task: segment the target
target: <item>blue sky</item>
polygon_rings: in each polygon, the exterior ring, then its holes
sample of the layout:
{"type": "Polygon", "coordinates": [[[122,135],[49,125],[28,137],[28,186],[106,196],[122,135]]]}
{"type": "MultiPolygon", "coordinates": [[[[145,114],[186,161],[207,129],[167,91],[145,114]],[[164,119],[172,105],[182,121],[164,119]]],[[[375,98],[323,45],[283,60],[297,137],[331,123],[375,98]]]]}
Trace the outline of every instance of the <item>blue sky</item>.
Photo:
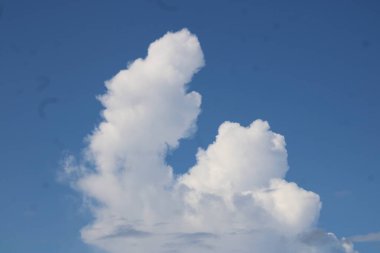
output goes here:
{"type": "MultiPolygon", "coordinates": [[[[376,1],[244,1],[174,1],[166,0],[126,1],[74,0],[34,1],[10,0],[0,2],[0,96],[1,109],[0,136],[1,171],[0,184],[0,251],[9,253],[46,252],[97,252],[82,242],[79,231],[92,220],[90,212],[82,206],[82,196],[57,180],[61,162],[67,152],[79,154],[86,145],[84,139],[101,120],[100,113],[102,107],[95,97],[106,92],[104,83],[136,58],[145,57],[148,45],[169,31],[176,31],[186,27],[199,38],[207,65],[193,78],[189,89],[202,93],[202,111],[197,121],[197,131],[191,139],[181,141],[180,148],[170,153],[167,160],[175,169],[175,173],[183,173],[195,163],[195,154],[198,147],[206,148],[214,139],[220,124],[226,120],[235,121],[246,126],[256,119],[268,120],[272,130],[285,136],[290,169],[286,177],[306,189],[318,193],[323,204],[318,226],[324,230],[334,232],[339,238],[380,232],[380,171],[380,134],[380,99],[380,59],[380,3],[376,1]]],[[[355,248],[361,252],[375,253],[380,251],[380,241],[355,244],[355,248]]]]}

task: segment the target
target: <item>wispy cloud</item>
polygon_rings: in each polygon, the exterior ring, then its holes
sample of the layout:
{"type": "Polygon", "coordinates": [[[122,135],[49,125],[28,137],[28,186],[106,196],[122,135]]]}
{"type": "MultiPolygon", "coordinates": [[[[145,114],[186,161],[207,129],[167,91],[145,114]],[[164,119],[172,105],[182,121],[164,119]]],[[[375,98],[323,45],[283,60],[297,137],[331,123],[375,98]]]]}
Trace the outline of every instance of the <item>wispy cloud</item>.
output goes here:
{"type": "Polygon", "coordinates": [[[128,238],[141,238],[151,236],[152,234],[148,232],[137,230],[132,227],[127,225],[128,226],[120,227],[114,233],[107,235],[100,239],[107,239],[119,237],[128,238]]]}
{"type": "Polygon", "coordinates": [[[72,176],[71,184],[89,200],[88,206],[94,217],[93,222],[81,230],[84,241],[112,253],[156,252],[201,253],[210,252],[227,253],[234,252],[249,253],[254,252],[277,253],[355,253],[351,242],[337,238],[331,233],[315,232],[321,204],[318,195],[284,179],[288,169],[286,143],[283,136],[272,131],[267,121],[257,120],[246,126],[227,121],[220,125],[215,141],[205,149],[199,149],[196,163],[185,175],[174,175],[173,169],[165,161],[168,150],[177,148],[180,140],[189,136],[195,132],[197,118],[200,112],[201,96],[198,92],[188,92],[187,85],[204,64],[203,52],[196,36],[184,29],[175,33],[171,32],[152,43],[145,58],[136,60],[106,83],[107,92],[98,98],[105,108],[102,114],[103,120],[88,138],[88,144],[83,157],[76,161],[70,156],[65,164],[65,173],[72,176]]]}
{"type": "Polygon", "coordinates": [[[46,119],[46,108],[50,106],[51,105],[58,103],[60,100],[56,97],[46,97],[41,100],[38,106],[38,114],[41,119],[46,119]]]}
{"type": "Polygon", "coordinates": [[[40,76],[36,78],[38,79],[37,80],[38,84],[35,89],[37,92],[41,92],[48,88],[48,85],[49,87],[51,81],[49,77],[45,76],[40,76]]]}
{"type": "Polygon", "coordinates": [[[348,238],[350,240],[354,242],[371,242],[380,241],[380,232],[375,232],[377,233],[372,233],[361,235],[352,236],[348,238]]]}
{"type": "Polygon", "coordinates": [[[173,12],[178,10],[178,7],[175,5],[174,4],[175,0],[174,2],[173,0],[171,4],[169,1],[165,0],[157,0],[156,2],[160,9],[167,11],[173,12]]]}

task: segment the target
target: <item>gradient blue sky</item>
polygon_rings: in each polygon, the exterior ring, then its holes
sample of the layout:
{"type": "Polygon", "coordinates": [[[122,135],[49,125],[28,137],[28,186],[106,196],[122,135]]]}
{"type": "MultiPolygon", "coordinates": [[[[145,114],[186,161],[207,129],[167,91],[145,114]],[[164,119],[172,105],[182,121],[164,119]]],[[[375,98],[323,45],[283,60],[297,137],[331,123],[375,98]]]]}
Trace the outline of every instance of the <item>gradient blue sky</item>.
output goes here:
{"type": "MultiPolygon", "coordinates": [[[[84,0],[2,0],[0,4],[0,159],[0,252],[8,253],[95,252],[81,242],[79,231],[90,219],[89,212],[81,207],[81,197],[66,185],[57,182],[59,163],[67,151],[78,153],[84,146],[84,137],[91,132],[100,119],[99,113],[101,107],[95,96],[104,92],[104,82],[137,57],[145,57],[147,45],[169,31],[175,31],[185,27],[198,36],[205,55],[206,67],[194,77],[190,87],[203,95],[202,113],[198,121],[198,131],[192,139],[183,141],[179,149],[170,155],[167,161],[176,168],[178,173],[186,171],[195,161],[194,157],[197,147],[205,147],[213,141],[218,126],[225,120],[237,121],[245,125],[258,118],[268,120],[273,130],[285,136],[289,155],[290,170],[286,178],[320,195],[323,205],[319,225],[323,230],[335,232],[339,237],[380,232],[380,98],[380,2],[375,0],[319,1],[291,0],[182,1],[166,0],[124,1],[84,0]]],[[[356,249],[363,253],[380,253],[380,242],[355,243],[356,249]]]]}

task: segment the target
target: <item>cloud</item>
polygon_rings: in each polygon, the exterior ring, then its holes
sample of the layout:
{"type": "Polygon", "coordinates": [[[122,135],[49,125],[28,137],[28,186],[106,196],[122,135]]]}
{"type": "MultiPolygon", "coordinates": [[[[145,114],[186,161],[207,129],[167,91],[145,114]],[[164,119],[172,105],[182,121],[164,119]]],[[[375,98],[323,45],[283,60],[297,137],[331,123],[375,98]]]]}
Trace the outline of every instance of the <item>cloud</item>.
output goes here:
{"type": "Polygon", "coordinates": [[[77,161],[70,155],[64,163],[64,173],[71,178],[71,185],[84,196],[94,218],[93,222],[82,229],[81,234],[85,242],[111,253],[153,252],[157,253],[174,252],[182,253],[199,252],[210,252],[227,253],[232,252],[301,253],[355,253],[352,244],[329,233],[317,232],[315,225],[318,219],[321,203],[318,194],[303,189],[296,184],[285,180],[285,176],[288,169],[286,145],[284,137],[272,131],[266,121],[256,120],[246,127],[232,121],[221,124],[214,142],[205,149],[198,149],[196,164],[184,175],[175,175],[172,168],[165,161],[167,152],[178,147],[180,140],[189,136],[195,132],[197,118],[200,112],[201,96],[196,92],[189,92],[187,85],[204,64],[203,54],[197,37],[184,29],[174,33],[169,33],[150,44],[146,58],[136,60],[106,83],[107,92],[98,98],[105,108],[102,113],[103,119],[97,128],[87,137],[88,145],[82,158],[77,161]]]}
{"type": "Polygon", "coordinates": [[[378,233],[371,233],[363,235],[358,235],[350,237],[348,239],[353,242],[369,242],[380,241],[380,232],[376,232],[378,233]]]}
{"type": "Polygon", "coordinates": [[[339,253],[343,252],[350,253],[358,253],[353,248],[353,244],[348,240],[344,238],[340,240],[332,233],[325,233],[323,230],[316,230],[306,233],[300,235],[300,241],[306,245],[304,252],[324,252],[339,253]],[[313,250],[310,251],[310,247],[318,250],[317,251],[313,250]]]}

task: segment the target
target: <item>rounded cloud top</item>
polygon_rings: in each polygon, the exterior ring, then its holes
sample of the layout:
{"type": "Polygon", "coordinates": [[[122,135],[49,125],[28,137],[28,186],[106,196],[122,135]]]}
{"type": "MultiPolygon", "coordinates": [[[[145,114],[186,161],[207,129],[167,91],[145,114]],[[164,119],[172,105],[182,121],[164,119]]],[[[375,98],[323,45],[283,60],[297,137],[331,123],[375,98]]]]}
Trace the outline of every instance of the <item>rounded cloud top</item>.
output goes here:
{"type": "MultiPolygon", "coordinates": [[[[189,81],[195,72],[196,73],[204,64],[204,59],[200,44],[196,36],[192,34],[187,29],[183,29],[175,33],[169,32],[161,38],[152,43],[149,47],[148,51],[148,55],[146,59],[153,67],[158,65],[169,71],[179,71],[183,76],[185,83],[189,81]]],[[[169,79],[167,83],[171,83],[169,79]]],[[[163,73],[157,73],[160,75],[163,73]]]]}

